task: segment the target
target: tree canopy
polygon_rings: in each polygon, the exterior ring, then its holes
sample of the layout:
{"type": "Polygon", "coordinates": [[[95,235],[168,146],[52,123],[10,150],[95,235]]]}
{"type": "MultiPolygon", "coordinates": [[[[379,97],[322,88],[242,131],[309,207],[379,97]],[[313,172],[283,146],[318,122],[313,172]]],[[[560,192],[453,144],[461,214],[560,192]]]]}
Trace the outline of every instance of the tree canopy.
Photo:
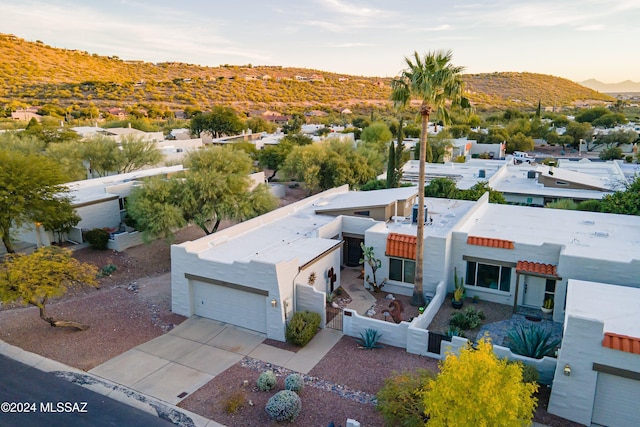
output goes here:
{"type": "Polygon", "coordinates": [[[475,348],[467,347],[462,349],[459,355],[449,354],[440,366],[440,371],[435,380],[430,380],[423,394],[425,412],[429,418],[428,425],[437,427],[470,425],[477,426],[524,426],[530,424],[537,404],[537,399],[534,395],[538,388],[537,384],[523,382],[522,365],[517,363],[508,363],[507,359],[499,359],[495,354],[488,338],[482,338],[475,348]]]}
{"type": "Polygon", "coordinates": [[[207,149],[189,153],[185,160],[185,166],[188,170],[182,175],[164,179],[149,180],[142,186],[134,190],[128,200],[128,214],[136,223],[146,239],[158,236],[172,238],[174,230],[189,224],[195,224],[207,235],[217,231],[222,220],[245,220],[274,209],[277,204],[266,184],[260,184],[252,189],[249,175],[252,169],[252,159],[243,151],[220,147],[212,147],[207,149]]]}
{"type": "Polygon", "coordinates": [[[214,106],[211,112],[197,114],[191,118],[190,125],[191,134],[199,138],[203,132],[208,132],[215,138],[237,134],[242,130],[243,124],[241,120],[232,108],[223,106],[214,106]]]}
{"type": "Polygon", "coordinates": [[[7,303],[12,302],[20,302],[26,305],[33,305],[39,309],[40,317],[52,326],[61,327],[71,327],[82,330],[87,329],[88,326],[71,321],[56,320],[46,314],[46,304],[52,298],[64,295],[70,288],[82,286],[97,286],[97,269],[94,265],[80,262],[73,257],[70,250],[52,246],[40,248],[28,255],[20,254],[9,254],[0,265],[0,301],[7,303]]]}
{"type": "Polygon", "coordinates": [[[0,206],[0,235],[8,252],[13,253],[14,249],[11,240],[11,231],[32,223],[42,223],[51,230],[79,223],[79,218],[74,215],[70,200],[67,196],[68,188],[63,185],[68,179],[55,162],[45,156],[37,154],[28,154],[0,149],[0,206]]]}
{"type": "Polygon", "coordinates": [[[161,162],[164,157],[157,147],[154,141],[145,139],[141,137],[133,135],[127,135],[121,138],[120,142],[108,137],[99,135],[86,139],[82,144],[82,156],[90,165],[91,173],[100,176],[105,176],[111,173],[127,173],[141,168],[147,166],[152,166],[161,162]]]}

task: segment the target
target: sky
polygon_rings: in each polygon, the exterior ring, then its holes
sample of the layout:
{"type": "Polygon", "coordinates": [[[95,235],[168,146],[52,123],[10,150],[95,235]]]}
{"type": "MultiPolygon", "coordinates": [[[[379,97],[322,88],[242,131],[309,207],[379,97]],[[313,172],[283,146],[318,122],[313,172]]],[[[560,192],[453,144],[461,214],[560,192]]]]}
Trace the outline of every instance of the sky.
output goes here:
{"type": "Polygon", "coordinates": [[[175,61],[209,66],[230,65],[277,65],[315,69],[353,75],[394,77],[405,67],[404,56],[436,50],[452,50],[454,65],[463,66],[466,73],[509,72],[528,72],[548,74],[579,82],[593,78],[608,84],[629,80],[640,82],[640,0],[554,0],[532,1],[504,0],[485,1],[441,0],[367,0],[147,0],[83,0],[0,0],[0,32],[13,34],[30,41],[39,40],[51,46],[151,62],[175,61]]]}

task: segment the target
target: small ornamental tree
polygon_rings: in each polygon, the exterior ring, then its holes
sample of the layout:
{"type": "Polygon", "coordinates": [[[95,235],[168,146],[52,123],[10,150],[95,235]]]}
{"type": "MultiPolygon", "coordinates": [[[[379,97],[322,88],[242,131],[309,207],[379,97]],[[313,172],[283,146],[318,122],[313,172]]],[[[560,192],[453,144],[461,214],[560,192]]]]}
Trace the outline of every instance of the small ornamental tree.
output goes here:
{"type": "Polygon", "coordinates": [[[46,314],[46,304],[51,298],[64,295],[71,288],[85,285],[97,287],[97,269],[94,265],[80,262],[72,257],[70,250],[54,247],[43,247],[28,255],[20,254],[8,254],[0,266],[0,301],[6,303],[18,301],[25,305],[29,304],[38,307],[40,313],[40,317],[54,327],[69,327],[84,331],[89,326],[72,321],[56,320],[46,314]]]}
{"type": "Polygon", "coordinates": [[[461,350],[460,355],[449,354],[441,365],[441,370],[435,380],[430,381],[426,390],[423,394],[425,413],[429,418],[429,426],[459,426],[463,425],[486,426],[530,426],[538,400],[533,396],[539,386],[534,383],[524,383],[522,366],[518,364],[509,364],[507,359],[500,359],[494,354],[490,340],[483,337],[478,343],[476,349],[469,346],[461,350]]]}

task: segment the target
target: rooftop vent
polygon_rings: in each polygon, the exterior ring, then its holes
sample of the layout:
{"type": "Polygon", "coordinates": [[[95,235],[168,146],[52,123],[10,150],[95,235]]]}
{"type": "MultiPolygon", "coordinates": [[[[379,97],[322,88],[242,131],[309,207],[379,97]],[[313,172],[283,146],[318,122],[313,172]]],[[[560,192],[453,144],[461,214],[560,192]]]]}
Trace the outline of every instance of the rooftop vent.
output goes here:
{"type": "Polygon", "coordinates": [[[527,173],[527,178],[530,179],[534,179],[536,176],[536,171],[534,170],[529,170],[527,173]]]}
{"type": "Polygon", "coordinates": [[[609,233],[605,231],[597,231],[592,234],[596,237],[609,237],[609,233]]]}

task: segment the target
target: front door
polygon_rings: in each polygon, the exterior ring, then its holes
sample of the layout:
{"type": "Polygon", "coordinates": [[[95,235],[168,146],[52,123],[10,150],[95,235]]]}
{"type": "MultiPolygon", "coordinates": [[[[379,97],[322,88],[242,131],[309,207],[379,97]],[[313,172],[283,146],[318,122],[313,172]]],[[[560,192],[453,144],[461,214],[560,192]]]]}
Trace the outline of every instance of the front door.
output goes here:
{"type": "Polygon", "coordinates": [[[351,267],[356,267],[360,264],[360,260],[363,254],[360,244],[364,242],[363,238],[354,237],[350,237],[344,236],[344,241],[343,262],[346,266],[351,267]]]}
{"type": "Polygon", "coordinates": [[[544,278],[524,275],[524,290],[523,305],[525,306],[534,307],[538,308],[542,306],[545,298],[546,279],[544,278]]]}

